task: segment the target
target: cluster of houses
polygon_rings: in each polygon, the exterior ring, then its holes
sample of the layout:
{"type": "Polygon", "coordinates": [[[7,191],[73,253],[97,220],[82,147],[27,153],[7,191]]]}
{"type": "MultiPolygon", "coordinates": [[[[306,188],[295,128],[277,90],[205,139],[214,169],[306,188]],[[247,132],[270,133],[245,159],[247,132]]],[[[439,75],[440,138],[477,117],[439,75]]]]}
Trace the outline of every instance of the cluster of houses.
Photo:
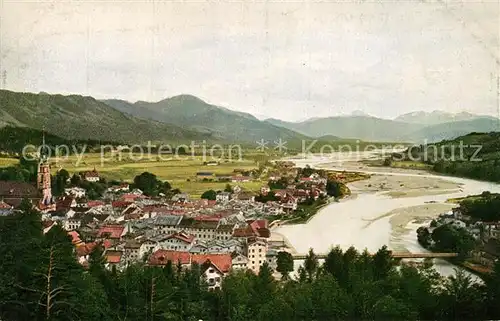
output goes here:
{"type": "MultiPolygon", "coordinates": [[[[85,189],[74,187],[65,189],[66,195],[55,201],[54,205],[50,210],[41,208],[45,234],[54,226],[58,225],[67,230],[75,245],[77,258],[82,265],[87,265],[90,253],[98,245],[103,247],[108,268],[122,269],[136,262],[142,262],[152,266],[165,265],[170,261],[174,264],[180,264],[186,268],[195,262],[202,266],[210,288],[214,289],[220,286],[222,278],[232,269],[248,269],[257,273],[264,262],[275,268],[278,251],[286,250],[285,244],[271,242],[267,216],[284,213],[283,205],[275,202],[265,203],[255,202],[255,196],[235,186],[234,191],[218,193],[216,200],[192,199],[186,194],[178,194],[170,199],[154,198],[146,196],[138,189],[130,189],[128,183],[110,187],[101,200],[86,201],[85,189]]],[[[6,214],[13,212],[14,206],[0,200],[0,213],[6,214]]],[[[22,189],[29,185],[13,184],[22,189]]],[[[32,192],[35,197],[36,187],[32,192]]]]}
{"type": "Polygon", "coordinates": [[[469,216],[461,214],[460,208],[456,208],[440,215],[431,225],[430,229],[431,231],[435,228],[446,224],[455,228],[465,229],[476,241],[477,245],[474,251],[472,251],[472,259],[476,262],[487,267],[492,268],[497,260],[500,259],[500,221],[492,222],[486,222],[474,220],[469,216]]]}
{"type": "Polygon", "coordinates": [[[201,181],[207,181],[226,182],[241,183],[245,182],[249,182],[253,180],[252,176],[248,175],[248,173],[244,171],[240,172],[236,172],[230,175],[228,174],[219,174],[212,172],[208,171],[196,172],[196,180],[201,181]]]}
{"type": "MultiPolygon", "coordinates": [[[[87,200],[85,189],[78,187],[65,188],[65,196],[56,199],[50,195],[50,175],[39,175],[38,188],[27,183],[0,181],[0,215],[9,215],[23,199],[28,198],[41,211],[45,233],[58,224],[67,231],[75,246],[77,259],[83,266],[87,265],[90,254],[97,245],[103,247],[107,268],[122,269],[131,264],[140,262],[153,266],[173,264],[188,268],[195,263],[200,265],[211,290],[220,287],[223,277],[231,270],[245,269],[258,273],[263,263],[267,262],[271,268],[276,268],[278,252],[289,250],[283,242],[272,241],[268,221],[270,217],[288,213],[296,209],[298,204],[308,199],[325,195],[326,179],[316,174],[298,180],[293,177],[285,188],[271,190],[270,186],[262,186],[259,197],[265,197],[272,192],[275,196],[266,202],[256,201],[256,195],[233,185],[232,191],[218,192],[215,200],[192,199],[186,194],[178,194],[168,199],[164,197],[153,198],[145,195],[139,189],[131,189],[127,183],[109,187],[100,200],[87,200]],[[38,200],[42,197],[49,200],[45,203],[38,200]]],[[[80,175],[89,182],[99,182],[99,173],[95,169],[80,175]]],[[[252,178],[239,171],[229,179],[233,182],[243,182],[252,178]]],[[[42,169],[49,174],[49,164],[41,163],[42,169]]],[[[216,177],[208,173],[197,173],[199,177],[216,177]]],[[[294,169],[290,167],[285,171],[293,174],[294,169]]],[[[277,173],[270,179],[281,179],[277,173]]]]}
{"type": "Polygon", "coordinates": [[[73,188],[66,191],[68,195],[56,203],[56,210],[42,214],[46,231],[57,224],[67,230],[75,245],[78,261],[86,266],[90,252],[99,244],[103,247],[108,267],[120,269],[137,262],[142,262],[152,266],[166,265],[170,261],[174,264],[180,264],[184,267],[188,267],[195,262],[203,267],[203,272],[210,288],[214,289],[220,286],[222,278],[232,269],[248,269],[258,274],[261,265],[266,262],[272,267],[276,267],[277,252],[287,249],[282,243],[276,244],[270,241],[270,232],[267,219],[261,218],[268,213],[273,213],[269,205],[256,202],[251,198],[246,197],[244,192],[234,193],[221,193],[217,200],[192,200],[186,195],[177,195],[171,200],[154,199],[144,195],[138,190],[129,190],[123,185],[119,191],[114,187],[106,192],[115,194],[114,200],[105,199],[98,201],[78,201],[75,196],[82,192],[73,188]]]}

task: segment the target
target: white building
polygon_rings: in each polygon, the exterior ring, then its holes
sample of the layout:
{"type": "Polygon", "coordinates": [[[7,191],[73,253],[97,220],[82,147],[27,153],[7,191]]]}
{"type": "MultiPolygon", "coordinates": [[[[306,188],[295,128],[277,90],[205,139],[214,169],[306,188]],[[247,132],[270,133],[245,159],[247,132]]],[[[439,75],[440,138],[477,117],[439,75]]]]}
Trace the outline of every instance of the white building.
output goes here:
{"type": "Polygon", "coordinates": [[[91,171],[90,171],[83,173],[83,177],[86,181],[91,182],[99,182],[100,180],[99,174],[96,170],[95,168],[91,171]]]}
{"type": "Polygon", "coordinates": [[[69,196],[73,196],[75,198],[82,198],[86,196],[86,190],[82,188],[78,187],[72,187],[70,188],[65,188],[65,194],[69,196]]]}
{"type": "Polygon", "coordinates": [[[232,268],[236,270],[246,270],[248,267],[248,258],[243,255],[240,254],[238,255],[232,259],[232,268]]]}
{"type": "Polygon", "coordinates": [[[224,276],[224,272],[223,272],[215,265],[211,263],[208,267],[204,272],[203,274],[207,282],[209,290],[213,290],[220,289],[222,284],[222,280],[224,276]]]}
{"type": "Polygon", "coordinates": [[[141,260],[142,260],[143,256],[140,255],[140,251],[142,244],[139,243],[135,241],[130,241],[125,244],[123,249],[124,257],[126,263],[130,263],[137,262],[141,260]]]}
{"type": "Polygon", "coordinates": [[[266,261],[267,247],[267,242],[260,240],[250,241],[248,245],[248,250],[247,254],[248,260],[247,268],[251,270],[255,273],[258,274],[260,270],[260,266],[266,261]]]}
{"type": "Polygon", "coordinates": [[[166,237],[162,240],[155,246],[154,251],[161,249],[166,250],[179,251],[183,251],[188,252],[194,244],[194,236],[182,232],[180,233],[176,233],[166,237]]]}
{"type": "Polygon", "coordinates": [[[231,193],[227,192],[221,192],[216,195],[216,199],[217,203],[224,203],[229,202],[229,201],[231,197],[231,193]]]}

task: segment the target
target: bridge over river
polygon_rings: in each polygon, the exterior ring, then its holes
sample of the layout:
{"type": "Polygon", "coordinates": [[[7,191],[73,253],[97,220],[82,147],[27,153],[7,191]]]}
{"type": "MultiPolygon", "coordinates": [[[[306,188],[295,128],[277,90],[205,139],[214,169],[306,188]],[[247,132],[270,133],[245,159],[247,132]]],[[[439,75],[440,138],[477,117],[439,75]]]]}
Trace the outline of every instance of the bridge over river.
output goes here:
{"type": "MultiPolygon", "coordinates": [[[[397,252],[391,252],[392,257],[398,259],[406,259],[413,258],[411,259],[422,258],[448,258],[457,257],[459,253],[434,253],[430,252],[424,253],[397,252]]],[[[306,258],[307,254],[293,254],[293,260],[303,260],[306,258]]],[[[325,259],[328,254],[326,253],[320,253],[316,255],[318,259],[325,259]]]]}

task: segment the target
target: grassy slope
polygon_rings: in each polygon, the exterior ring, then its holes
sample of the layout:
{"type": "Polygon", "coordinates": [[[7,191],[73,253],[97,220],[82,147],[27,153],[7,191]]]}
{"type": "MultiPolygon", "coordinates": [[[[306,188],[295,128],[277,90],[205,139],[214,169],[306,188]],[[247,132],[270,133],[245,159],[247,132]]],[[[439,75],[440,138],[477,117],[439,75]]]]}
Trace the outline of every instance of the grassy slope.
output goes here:
{"type": "Polygon", "coordinates": [[[2,120],[0,126],[11,125],[28,127],[40,130],[44,125],[48,132],[67,139],[98,139],[122,142],[169,141],[180,141],[209,138],[208,136],[173,125],[139,119],[123,113],[91,97],[75,95],[70,96],[26,93],[18,93],[4,90],[0,90],[0,110],[2,114],[2,120]]]}
{"type": "MultiPolygon", "coordinates": [[[[500,132],[493,132],[489,133],[473,133],[450,140],[445,140],[435,144],[423,145],[417,148],[412,148],[412,158],[419,163],[426,163],[431,165],[433,170],[441,173],[472,178],[496,182],[500,182],[500,132]]],[[[411,161],[408,156],[410,155],[410,151],[406,151],[397,157],[404,157],[403,161],[411,161]]]]}

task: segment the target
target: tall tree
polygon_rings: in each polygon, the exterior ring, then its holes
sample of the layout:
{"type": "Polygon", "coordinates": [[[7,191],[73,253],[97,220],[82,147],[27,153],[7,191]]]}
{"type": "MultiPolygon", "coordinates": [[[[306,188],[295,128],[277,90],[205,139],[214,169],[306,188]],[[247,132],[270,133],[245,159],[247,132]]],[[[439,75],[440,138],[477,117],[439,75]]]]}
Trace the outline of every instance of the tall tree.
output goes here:
{"type": "Polygon", "coordinates": [[[293,257],[289,252],[281,251],[279,251],[277,257],[277,269],[276,269],[280,274],[281,272],[282,278],[283,280],[287,280],[289,277],[289,273],[293,271],[294,267],[294,262],[293,257]]]}
{"type": "Polygon", "coordinates": [[[213,190],[207,190],[209,191],[205,191],[201,196],[202,199],[212,200],[216,200],[217,192],[213,190]]]}
{"type": "Polygon", "coordinates": [[[311,248],[308,253],[308,254],[305,259],[304,266],[304,268],[307,274],[309,282],[312,282],[316,275],[319,267],[318,259],[312,248],[311,248]]]}

